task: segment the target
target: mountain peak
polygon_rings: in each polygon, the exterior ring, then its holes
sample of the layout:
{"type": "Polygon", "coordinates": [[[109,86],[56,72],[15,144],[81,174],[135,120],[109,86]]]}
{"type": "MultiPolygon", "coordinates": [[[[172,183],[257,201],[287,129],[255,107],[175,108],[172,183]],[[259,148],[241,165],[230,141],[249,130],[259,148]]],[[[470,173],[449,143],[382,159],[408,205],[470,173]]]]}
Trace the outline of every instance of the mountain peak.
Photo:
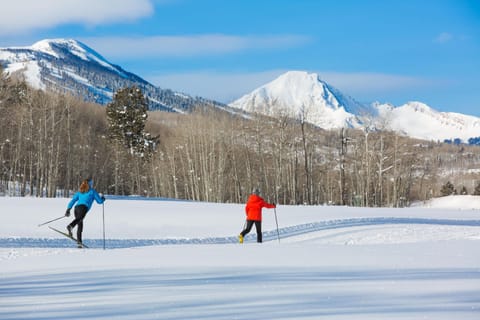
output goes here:
{"type": "Polygon", "coordinates": [[[410,101],[405,104],[404,105],[405,108],[408,108],[415,112],[429,113],[433,113],[436,112],[436,111],[426,104],[418,101],[410,101]]]}
{"type": "Polygon", "coordinates": [[[300,119],[326,129],[331,129],[345,127],[360,127],[360,120],[349,111],[365,108],[353,99],[343,94],[339,91],[320,79],[319,75],[315,73],[310,73],[303,71],[288,71],[272,81],[264,85],[230,104],[230,106],[250,112],[254,112],[270,116],[275,116],[279,114],[287,115],[293,118],[300,119]]]}
{"type": "Polygon", "coordinates": [[[59,38],[55,39],[45,39],[37,42],[30,47],[30,49],[36,51],[44,53],[52,56],[56,58],[68,58],[69,54],[84,61],[97,63],[101,65],[114,71],[118,72],[117,68],[110,63],[97,52],[81,42],[77,40],[71,39],[66,39],[59,38]]]}
{"type": "Polygon", "coordinates": [[[320,76],[316,73],[309,73],[305,71],[293,70],[292,71],[288,71],[278,77],[277,80],[286,80],[298,82],[312,81],[313,82],[324,82],[318,77],[320,76]]]}
{"type": "Polygon", "coordinates": [[[439,112],[426,104],[418,101],[411,101],[400,106],[375,102],[368,106],[362,105],[321,79],[318,74],[301,71],[288,71],[277,78],[235,101],[229,106],[274,117],[280,115],[286,115],[295,119],[300,119],[325,129],[348,128],[361,128],[365,117],[382,129],[392,130],[415,138],[440,141],[458,138],[466,142],[470,137],[479,137],[480,118],[458,114],[439,112]]]}
{"type": "Polygon", "coordinates": [[[57,39],[47,39],[41,40],[33,44],[30,49],[37,51],[43,52],[49,54],[58,58],[59,57],[54,47],[64,47],[69,49],[72,51],[76,50],[78,51],[82,51],[82,47],[87,47],[76,40],[70,39],[63,39],[59,38],[57,39]]]}
{"type": "Polygon", "coordinates": [[[379,117],[387,126],[391,130],[402,133],[412,137],[421,139],[442,141],[446,139],[454,140],[458,138],[466,142],[470,138],[479,136],[480,118],[461,114],[442,112],[436,110],[424,103],[416,101],[411,101],[403,105],[396,107],[389,104],[376,104],[374,107],[379,111],[379,117]]]}
{"type": "Polygon", "coordinates": [[[0,48],[0,62],[7,74],[21,76],[32,86],[38,89],[72,93],[79,96],[88,101],[92,101],[101,104],[108,104],[112,99],[115,91],[121,88],[134,85],[142,89],[149,100],[151,111],[156,109],[177,112],[191,111],[195,105],[206,104],[225,109],[224,105],[210,100],[195,98],[166,89],[162,89],[151,84],[137,75],[124,70],[120,67],[109,62],[98,53],[78,40],[70,39],[45,39],[26,47],[0,48]]]}

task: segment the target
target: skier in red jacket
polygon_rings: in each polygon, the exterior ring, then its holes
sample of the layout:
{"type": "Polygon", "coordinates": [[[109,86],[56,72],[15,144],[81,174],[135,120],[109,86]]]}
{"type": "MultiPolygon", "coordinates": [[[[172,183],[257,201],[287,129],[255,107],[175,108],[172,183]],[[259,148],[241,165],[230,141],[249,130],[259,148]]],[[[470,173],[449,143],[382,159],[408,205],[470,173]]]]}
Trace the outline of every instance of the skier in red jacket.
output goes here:
{"type": "Polygon", "coordinates": [[[260,192],[259,188],[255,188],[249,198],[246,205],[245,209],[247,218],[246,223],[245,229],[240,233],[239,238],[239,242],[243,243],[244,236],[250,232],[253,224],[255,224],[257,236],[257,242],[260,243],[262,242],[262,233],[261,229],[262,213],[262,208],[276,208],[276,205],[274,204],[267,203],[263,198],[259,196],[260,192]]]}

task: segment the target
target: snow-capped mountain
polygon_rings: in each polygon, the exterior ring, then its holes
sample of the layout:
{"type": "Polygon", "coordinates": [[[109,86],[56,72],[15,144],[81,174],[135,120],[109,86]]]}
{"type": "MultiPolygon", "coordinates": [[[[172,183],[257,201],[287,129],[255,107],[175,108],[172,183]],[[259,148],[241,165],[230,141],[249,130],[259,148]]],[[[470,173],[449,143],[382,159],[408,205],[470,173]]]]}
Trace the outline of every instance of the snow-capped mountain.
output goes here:
{"type": "Polygon", "coordinates": [[[219,103],[204,99],[191,97],[171,90],[158,88],[140,77],[123,69],[119,66],[110,63],[98,53],[81,42],[70,39],[50,39],[40,41],[29,47],[0,48],[0,61],[6,72],[23,76],[26,81],[35,88],[42,89],[50,89],[64,93],[70,93],[79,96],[88,101],[105,104],[111,101],[115,92],[120,88],[135,85],[142,89],[149,101],[151,110],[157,109],[178,112],[184,112],[199,104],[207,104],[222,108],[226,106],[219,103]]]}
{"type": "Polygon", "coordinates": [[[404,135],[420,139],[441,141],[459,139],[466,143],[471,138],[480,137],[480,118],[456,113],[439,112],[421,102],[411,102],[398,107],[388,104],[375,103],[369,106],[363,105],[321,80],[318,74],[299,71],[290,71],[235,101],[229,105],[249,112],[254,112],[270,116],[286,115],[295,119],[303,119],[308,122],[324,129],[333,129],[345,127],[360,129],[364,126],[374,126],[379,130],[391,130],[404,135]]]}
{"type": "Polygon", "coordinates": [[[300,71],[289,71],[271,82],[264,85],[250,93],[231,103],[230,106],[236,108],[249,112],[257,113],[275,117],[276,116],[283,115],[308,122],[325,129],[331,129],[345,127],[357,128],[361,127],[362,123],[359,117],[367,108],[350,97],[342,93],[325,82],[321,80],[317,74],[300,71]]]}
{"type": "Polygon", "coordinates": [[[110,102],[118,89],[134,85],[142,89],[149,101],[151,110],[164,110],[176,112],[186,112],[199,105],[207,105],[223,110],[232,111],[231,107],[248,112],[253,112],[271,116],[287,116],[294,119],[303,120],[324,129],[347,128],[362,128],[364,124],[370,126],[375,122],[378,129],[393,130],[402,134],[420,139],[441,141],[459,139],[466,143],[469,138],[480,138],[480,118],[456,113],[439,112],[420,102],[411,102],[398,107],[388,104],[376,103],[368,106],[360,103],[320,79],[318,74],[299,71],[290,71],[235,101],[229,106],[210,100],[156,87],[140,77],[109,62],[98,53],[79,41],[68,39],[41,40],[30,47],[0,48],[0,63],[8,73],[22,76],[32,86],[39,89],[48,89],[79,96],[86,100],[104,104],[110,102]]]}
{"type": "Polygon", "coordinates": [[[457,113],[445,112],[440,112],[421,102],[409,102],[405,104],[397,107],[390,104],[383,104],[375,103],[374,106],[378,111],[378,120],[387,128],[411,137],[428,140],[435,140],[439,141],[459,139],[466,143],[471,138],[480,137],[480,118],[457,113]]]}

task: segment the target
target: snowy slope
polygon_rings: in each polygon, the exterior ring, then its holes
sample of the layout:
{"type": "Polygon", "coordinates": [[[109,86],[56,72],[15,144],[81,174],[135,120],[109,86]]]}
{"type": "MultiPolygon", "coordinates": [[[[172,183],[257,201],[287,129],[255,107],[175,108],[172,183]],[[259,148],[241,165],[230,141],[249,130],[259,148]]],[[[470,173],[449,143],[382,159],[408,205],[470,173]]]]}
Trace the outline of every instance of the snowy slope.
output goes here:
{"type": "Polygon", "coordinates": [[[117,73],[122,76],[126,76],[126,74],[118,67],[112,65],[104,58],[96,52],[84,44],[78,41],[70,39],[45,39],[47,40],[42,40],[32,45],[30,48],[34,51],[42,52],[53,56],[59,59],[67,58],[67,54],[71,54],[76,56],[85,61],[90,62],[96,63],[117,73]],[[59,50],[60,47],[63,50],[59,50]]]}
{"type": "Polygon", "coordinates": [[[126,86],[138,85],[143,90],[150,102],[150,108],[178,112],[188,112],[197,105],[209,105],[221,110],[235,113],[239,109],[248,112],[253,112],[275,117],[285,115],[298,120],[304,120],[325,129],[347,128],[362,128],[362,123],[368,123],[370,127],[372,121],[365,121],[364,117],[373,118],[379,129],[392,130],[411,137],[429,140],[462,139],[465,143],[470,138],[480,137],[480,118],[454,113],[439,112],[420,102],[411,102],[398,107],[387,104],[376,103],[371,106],[365,106],[321,80],[318,74],[299,71],[290,71],[230,104],[234,109],[217,102],[155,87],[140,77],[124,70],[120,67],[109,62],[98,53],[84,44],[73,39],[49,39],[40,41],[29,47],[0,48],[0,61],[8,73],[21,75],[34,87],[44,90],[49,89],[81,96],[85,100],[105,104],[111,101],[115,91],[126,86]]]}
{"type": "Polygon", "coordinates": [[[439,112],[425,104],[420,102],[409,102],[401,106],[395,107],[389,104],[374,104],[378,111],[380,121],[385,124],[388,129],[392,130],[411,137],[428,140],[434,140],[443,141],[446,139],[453,140],[457,138],[462,140],[463,142],[467,142],[469,138],[480,137],[480,118],[456,113],[439,112]]]}
{"type": "Polygon", "coordinates": [[[480,118],[456,113],[440,112],[420,102],[410,102],[398,107],[388,104],[375,103],[370,106],[364,106],[320,79],[318,74],[298,71],[290,71],[235,101],[229,105],[249,112],[254,112],[270,116],[276,116],[285,115],[295,119],[304,119],[308,122],[325,129],[348,128],[362,128],[363,124],[370,126],[374,125],[378,130],[391,130],[414,138],[439,141],[459,139],[467,143],[469,138],[480,137],[480,118]]]}
{"type": "Polygon", "coordinates": [[[140,77],[121,68],[109,62],[93,49],[78,41],[71,39],[47,39],[38,42],[28,47],[0,48],[0,62],[8,73],[23,76],[27,82],[35,88],[44,90],[48,89],[64,93],[69,93],[79,96],[85,100],[103,104],[109,103],[112,99],[115,92],[122,88],[135,85],[142,89],[150,103],[150,108],[176,112],[188,112],[194,106],[200,104],[207,104],[224,110],[226,106],[217,102],[200,98],[194,98],[184,94],[156,87],[140,77]]]}
{"type": "Polygon", "coordinates": [[[45,89],[50,83],[55,83],[59,86],[67,87],[66,81],[62,81],[69,77],[78,79],[82,79],[82,85],[89,87],[109,99],[113,97],[112,91],[106,88],[96,87],[95,81],[79,75],[87,73],[82,68],[88,66],[91,68],[97,68],[98,71],[105,69],[119,77],[127,79],[130,77],[132,81],[136,81],[145,82],[145,81],[126,72],[119,67],[114,66],[93,50],[80,42],[70,39],[46,39],[38,42],[29,47],[6,48],[0,49],[0,60],[5,66],[6,73],[22,73],[25,77],[27,82],[35,88],[40,89],[45,89]]]}
{"type": "Polygon", "coordinates": [[[229,106],[251,112],[258,113],[270,116],[276,116],[285,115],[297,119],[302,119],[310,123],[326,129],[332,129],[344,127],[351,127],[355,128],[360,127],[361,123],[357,115],[366,108],[352,98],[347,96],[330,86],[319,78],[318,74],[299,71],[289,71],[271,82],[264,85],[250,93],[231,103],[229,106]]]}
{"type": "Polygon", "coordinates": [[[445,209],[468,210],[480,210],[480,196],[462,195],[456,195],[454,196],[448,196],[437,198],[432,199],[425,202],[419,202],[412,205],[415,207],[419,207],[439,209],[445,209]]]}
{"type": "MultiPolygon", "coordinates": [[[[70,241],[37,224],[63,214],[68,199],[0,198],[2,222],[0,226],[0,319],[297,319],[463,319],[478,319],[480,315],[480,198],[455,196],[433,201],[426,207],[397,209],[314,206],[280,206],[275,210],[265,210],[263,224],[266,241],[260,245],[256,244],[252,233],[243,246],[233,242],[244,223],[244,204],[220,204],[177,201],[114,199],[107,197],[104,207],[95,204],[86,217],[84,239],[93,249],[75,249],[70,241]],[[102,249],[102,218],[106,221],[107,249],[102,249]],[[277,240],[275,212],[278,218],[281,241],[277,240]],[[112,246],[119,241],[127,245],[116,249],[112,246]],[[148,238],[159,242],[146,244],[148,238]]],[[[56,227],[63,228],[70,218],[51,223],[56,227]]]]}

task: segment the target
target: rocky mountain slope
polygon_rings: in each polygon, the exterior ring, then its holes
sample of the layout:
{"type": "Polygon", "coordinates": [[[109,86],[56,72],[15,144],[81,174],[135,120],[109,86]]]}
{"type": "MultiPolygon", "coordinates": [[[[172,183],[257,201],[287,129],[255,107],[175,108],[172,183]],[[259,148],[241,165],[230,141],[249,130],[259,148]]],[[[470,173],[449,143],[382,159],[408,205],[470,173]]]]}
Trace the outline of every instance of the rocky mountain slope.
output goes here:
{"type": "Polygon", "coordinates": [[[0,62],[8,73],[17,75],[24,78],[29,84],[38,89],[48,89],[64,93],[71,93],[81,97],[88,101],[105,104],[111,101],[115,92],[121,88],[134,85],[138,86],[148,98],[151,110],[160,110],[176,112],[186,112],[198,105],[209,105],[221,108],[228,108],[223,104],[203,98],[195,98],[185,94],[157,87],[138,76],[123,69],[119,66],[110,63],[98,53],[81,42],[70,39],[52,39],[40,41],[29,47],[0,48],[0,62]]]}
{"type": "Polygon", "coordinates": [[[229,106],[250,112],[254,112],[270,116],[277,116],[286,115],[295,119],[304,120],[325,129],[354,128],[373,127],[379,130],[391,130],[407,136],[421,139],[442,141],[459,139],[464,142],[476,137],[480,137],[480,118],[456,113],[440,112],[420,102],[410,102],[398,107],[388,104],[374,103],[370,105],[364,105],[321,80],[319,74],[300,71],[290,71],[233,102],[229,106]]]}

